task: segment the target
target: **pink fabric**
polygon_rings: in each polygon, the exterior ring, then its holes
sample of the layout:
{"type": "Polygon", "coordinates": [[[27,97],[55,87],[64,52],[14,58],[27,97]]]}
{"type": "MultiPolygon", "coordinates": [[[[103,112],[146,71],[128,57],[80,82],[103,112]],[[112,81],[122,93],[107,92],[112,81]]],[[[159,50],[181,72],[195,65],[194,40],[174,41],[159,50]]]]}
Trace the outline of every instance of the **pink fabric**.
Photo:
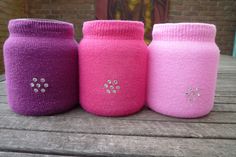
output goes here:
{"type": "Polygon", "coordinates": [[[209,24],[191,23],[181,23],[179,24],[156,24],[153,29],[153,40],[149,46],[149,61],[148,82],[147,101],[150,108],[155,111],[170,116],[188,118],[193,118],[203,116],[209,113],[213,107],[216,82],[218,59],[219,61],[219,50],[215,42],[216,29],[214,25],[209,24]]]}
{"type": "Polygon", "coordinates": [[[143,23],[139,22],[123,21],[101,21],[93,21],[85,22],[83,26],[83,34],[84,36],[79,46],[79,65],[80,81],[79,79],[80,87],[80,102],[82,107],[89,112],[99,115],[108,116],[125,116],[137,112],[143,107],[146,93],[146,79],[147,57],[147,47],[143,40],[144,30],[143,23]]]}

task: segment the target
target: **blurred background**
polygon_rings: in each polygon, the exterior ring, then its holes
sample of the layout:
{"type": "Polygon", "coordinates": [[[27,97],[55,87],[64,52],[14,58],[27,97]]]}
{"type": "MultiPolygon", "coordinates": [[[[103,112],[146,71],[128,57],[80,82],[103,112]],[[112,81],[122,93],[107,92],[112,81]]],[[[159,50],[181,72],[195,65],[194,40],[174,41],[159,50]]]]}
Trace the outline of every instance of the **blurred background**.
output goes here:
{"type": "Polygon", "coordinates": [[[217,34],[216,41],[221,50],[221,54],[232,55],[236,28],[236,0],[0,0],[0,74],[4,73],[2,50],[4,42],[8,36],[7,24],[10,19],[17,18],[36,18],[57,19],[73,23],[75,27],[77,41],[81,40],[82,34],[81,29],[84,21],[99,19],[112,19],[135,20],[143,21],[145,24],[145,40],[147,44],[151,41],[151,32],[153,24],[157,23],[174,22],[202,22],[215,24],[217,27],[217,34]]]}

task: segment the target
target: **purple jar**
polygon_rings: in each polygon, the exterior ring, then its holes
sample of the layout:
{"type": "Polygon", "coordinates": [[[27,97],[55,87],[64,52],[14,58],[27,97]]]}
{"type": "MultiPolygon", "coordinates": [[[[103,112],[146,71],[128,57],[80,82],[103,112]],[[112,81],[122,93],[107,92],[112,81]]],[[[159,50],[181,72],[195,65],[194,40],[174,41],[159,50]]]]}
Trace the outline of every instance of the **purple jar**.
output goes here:
{"type": "Polygon", "coordinates": [[[4,56],[5,70],[7,89],[8,102],[12,110],[17,113],[25,115],[49,115],[66,111],[72,108],[78,101],[78,89],[77,82],[78,78],[77,69],[77,43],[74,38],[74,32],[73,25],[70,23],[54,20],[28,19],[16,19],[14,20],[10,20],[8,28],[10,34],[4,45],[4,56]]]}

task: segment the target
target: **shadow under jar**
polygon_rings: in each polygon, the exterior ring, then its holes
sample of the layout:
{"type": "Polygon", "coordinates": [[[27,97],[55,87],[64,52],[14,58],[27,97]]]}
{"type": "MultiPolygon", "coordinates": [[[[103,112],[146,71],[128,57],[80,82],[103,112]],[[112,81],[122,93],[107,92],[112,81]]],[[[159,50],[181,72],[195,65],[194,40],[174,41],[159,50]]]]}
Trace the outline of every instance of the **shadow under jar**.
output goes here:
{"type": "Polygon", "coordinates": [[[146,91],[147,50],[147,47],[143,39],[144,33],[144,27],[143,22],[114,20],[102,20],[98,21],[89,21],[84,23],[83,28],[83,38],[79,45],[79,52],[80,100],[81,106],[87,111],[98,115],[107,116],[123,116],[132,114],[140,110],[144,106],[146,91]]]}
{"type": "Polygon", "coordinates": [[[216,83],[218,60],[219,62],[219,50],[215,42],[216,30],[215,26],[211,24],[197,23],[179,23],[175,24],[155,24],[153,30],[153,39],[149,47],[149,60],[147,101],[149,108],[159,113],[171,116],[185,118],[194,118],[203,116],[207,114],[212,110],[214,103],[214,98],[216,83]]]}
{"type": "Polygon", "coordinates": [[[77,43],[74,39],[73,34],[74,36],[73,24],[55,20],[33,19],[16,19],[10,21],[8,26],[10,35],[4,45],[4,55],[6,78],[8,102],[12,110],[19,114],[28,115],[49,115],[66,111],[72,108],[78,101],[78,89],[77,85],[78,73],[77,43]]]}

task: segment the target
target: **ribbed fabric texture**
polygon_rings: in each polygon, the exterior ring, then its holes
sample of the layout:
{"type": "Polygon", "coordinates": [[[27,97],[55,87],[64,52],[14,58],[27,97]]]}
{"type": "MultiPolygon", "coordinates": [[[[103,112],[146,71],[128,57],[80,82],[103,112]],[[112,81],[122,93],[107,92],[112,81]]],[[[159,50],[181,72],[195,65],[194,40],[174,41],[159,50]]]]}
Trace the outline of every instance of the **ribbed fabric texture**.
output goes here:
{"type": "Polygon", "coordinates": [[[164,41],[202,41],[215,42],[216,28],[215,26],[211,24],[197,23],[180,23],[176,24],[172,23],[174,24],[158,24],[154,25],[152,35],[153,33],[153,40],[164,41]]]}
{"type": "Polygon", "coordinates": [[[80,85],[80,105],[87,111],[98,115],[107,116],[125,116],[137,112],[143,107],[146,93],[146,81],[147,59],[147,47],[143,39],[144,31],[143,23],[139,22],[123,21],[103,21],[93,21],[85,22],[83,26],[83,38],[79,45],[79,71],[80,77],[79,81],[80,85]]]}
{"type": "Polygon", "coordinates": [[[155,24],[153,31],[153,40],[149,46],[149,59],[148,80],[147,103],[150,108],[155,111],[166,115],[185,118],[194,118],[203,116],[209,113],[213,107],[216,82],[217,69],[219,57],[219,50],[215,42],[216,29],[214,25],[197,23],[181,23],[177,24],[155,24]]]}
{"type": "Polygon", "coordinates": [[[78,91],[77,87],[78,73],[77,43],[73,38],[73,25],[65,22],[57,21],[30,19],[18,19],[9,21],[9,29],[10,35],[4,45],[4,57],[8,98],[8,103],[14,112],[25,115],[49,115],[66,111],[72,108],[78,101],[78,91]]]}
{"type": "Polygon", "coordinates": [[[57,37],[62,38],[66,38],[73,39],[74,32],[73,28],[73,24],[65,22],[54,20],[50,20],[44,19],[46,20],[40,19],[17,19],[13,20],[10,20],[9,23],[8,27],[10,35],[13,36],[20,37],[24,36],[33,37],[53,37],[53,38],[57,37]]]}
{"type": "Polygon", "coordinates": [[[97,39],[105,38],[109,39],[113,39],[120,40],[118,39],[135,40],[143,40],[144,32],[144,25],[142,22],[134,21],[111,20],[108,21],[106,20],[99,20],[99,23],[97,20],[96,22],[92,21],[84,22],[83,29],[84,38],[86,39],[88,38],[97,39]]]}

